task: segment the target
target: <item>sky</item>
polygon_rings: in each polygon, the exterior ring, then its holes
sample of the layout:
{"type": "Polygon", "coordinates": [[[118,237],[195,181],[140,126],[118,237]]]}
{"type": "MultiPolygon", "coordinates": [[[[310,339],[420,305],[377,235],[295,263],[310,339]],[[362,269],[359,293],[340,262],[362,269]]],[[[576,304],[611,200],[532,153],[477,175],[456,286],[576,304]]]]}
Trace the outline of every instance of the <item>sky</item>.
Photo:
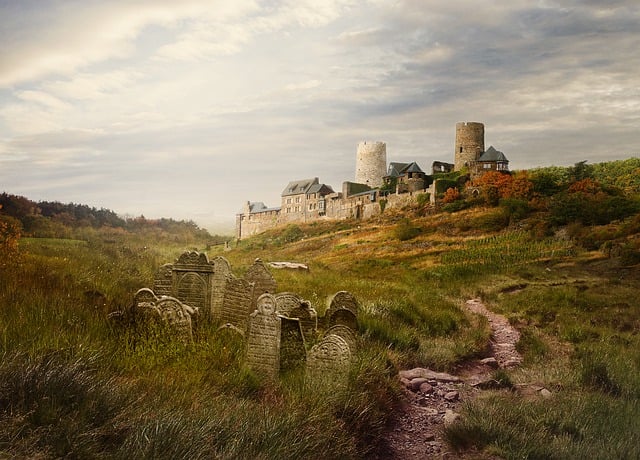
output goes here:
{"type": "Polygon", "coordinates": [[[208,229],[230,226],[246,201],[262,201],[268,206],[280,206],[280,194],[289,181],[316,177],[340,191],[342,181],[354,180],[356,149],[360,141],[386,141],[388,161],[416,162],[428,173],[434,160],[453,162],[456,122],[475,121],[485,124],[485,144],[505,153],[513,170],[553,165],[566,166],[585,160],[592,163],[640,156],[640,8],[638,0],[485,0],[481,2],[464,0],[222,0],[0,0],[0,190],[36,201],[74,202],[112,210],[123,216],[167,217],[192,220],[208,229]]]}

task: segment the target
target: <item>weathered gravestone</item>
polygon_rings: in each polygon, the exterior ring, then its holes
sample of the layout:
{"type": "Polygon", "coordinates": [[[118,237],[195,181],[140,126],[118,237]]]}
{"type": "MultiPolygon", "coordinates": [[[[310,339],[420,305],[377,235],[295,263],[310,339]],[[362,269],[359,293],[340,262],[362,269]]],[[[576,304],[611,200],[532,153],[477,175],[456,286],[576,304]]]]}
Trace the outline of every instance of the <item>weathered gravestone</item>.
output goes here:
{"type": "Polygon", "coordinates": [[[246,353],[245,347],[246,343],[244,331],[228,323],[219,327],[216,331],[212,350],[215,354],[215,358],[217,365],[223,368],[225,367],[232,366],[237,368],[241,366],[244,361],[246,353]]]}
{"type": "Polygon", "coordinates": [[[164,264],[157,270],[154,276],[153,292],[159,296],[164,295],[171,296],[173,288],[173,264],[164,264]]]}
{"type": "Polygon", "coordinates": [[[357,301],[353,295],[346,291],[340,291],[334,295],[326,312],[324,318],[326,327],[328,328],[338,324],[346,326],[355,331],[358,331],[358,314],[359,306],[357,301]]]}
{"type": "Polygon", "coordinates": [[[199,308],[202,312],[210,312],[210,279],[214,273],[214,268],[209,262],[206,254],[193,251],[183,253],[173,265],[172,269],[174,285],[173,290],[175,297],[181,301],[199,308]]]}
{"type": "Polygon", "coordinates": [[[341,324],[336,324],[328,329],[325,333],[325,335],[330,335],[332,334],[340,336],[349,346],[351,353],[353,354],[357,352],[358,346],[358,342],[357,335],[355,331],[349,327],[341,324]]]}
{"type": "Polygon", "coordinates": [[[327,378],[332,380],[337,383],[343,383],[348,374],[352,358],[352,354],[348,344],[342,337],[334,334],[324,335],[321,341],[312,347],[307,358],[307,375],[313,379],[322,379],[327,378]]]}
{"type": "Polygon", "coordinates": [[[251,369],[258,375],[269,378],[276,378],[279,372],[280,358],[281,320],[276,312],[275,303],[275,298],[270,294],[263,294],[258,299],[257,304],[257,308],[251,315],[249,321],[247,343],[247,365],[251,369]]]}
{"type": "Polygon", "coordinates": [[[169,296],[163,296],[159,297],[151,290],[147,288],[142,288],[134,295],[134,303],[132,307],[132,312],[135,324],[140,328],[148,328],[148,332],[166,334],[167,338],[171,339],[175,338],[184,342],[190,342],[193,340],[192,317],[197,315],[198,309],[182,303],[180,300],[169,296]]]}
{"type": "Polygon", "coordinates": [[[294,370],[303,366],[306,361],[306,352],[305,341],[300,322],[298,319],[293,319],[281,316],[280,366],[280,371],[283,372],[294,370]]]}
{"type": "Polygon", "coordinates": [[[253,310],[252,305],[253,285],[242,279],[236,278],[233,274],[226,277],[226,286],[224,291],[223,302],[219,318],[222,323],[230,323],[243,331],[247,331],[247,325],[249,316],[253,310]]]}
{"type": "Polygon", "coordinates": [[[254,263],[245,274],[244,279],[250,283],[254,283],[252,305],[256,305],[258,297],[265,293],[276,294],[277,284],[275,279],[261,259],[257,258],[254,263]]]}
{"type": "Polygon", "coordinates": [[[276,307],[279,314],[286,317],[299,319],[305,341],[311,343],[315,341],[317,329],[317,314],[308,301],[302,299],[296,294],[290,292],[276,293],[276,307]]]}
{"type": "Polygon", "coordinates": [[[231,268],[229,262],[223,257],[217,256],[210,262],[214,268],[214,272],[211,281],[211,301],[210,312],[213,319],[219,320],[221,317],[227,280],[232,274],[231,268]]]}

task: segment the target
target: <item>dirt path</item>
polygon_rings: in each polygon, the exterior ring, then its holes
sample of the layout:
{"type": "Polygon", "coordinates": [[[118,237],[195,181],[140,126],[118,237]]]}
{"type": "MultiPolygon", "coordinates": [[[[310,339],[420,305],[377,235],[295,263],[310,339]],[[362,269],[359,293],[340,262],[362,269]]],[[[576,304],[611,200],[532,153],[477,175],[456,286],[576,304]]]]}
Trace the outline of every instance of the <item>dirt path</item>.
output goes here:
{"type": "Polygon", "coordinates": [[[465,363],[458,375],[439,373],[420,368],[401,371],[399,377],[404,386],[405,398],[401,409],[395,416],[393,428],[387,435],[388,451],[381,454],[380,458],[401,460],[408,459],[443,459],[466,458],[458,453],[450,452],[442,433],[444,425],[453,421],[458,417],[457,411],[462,402],[478,395],[484,385],[490,385],[492,372],[499,368],[516,367],[523,361],[515,346],[520,335],[508,322],[506,318],[488,310],[479,299],[473,299],[466,302],[465,307],[471,312],[484,316],[488,319],[491,331],[490,355],[484,359],[465,363]]]}

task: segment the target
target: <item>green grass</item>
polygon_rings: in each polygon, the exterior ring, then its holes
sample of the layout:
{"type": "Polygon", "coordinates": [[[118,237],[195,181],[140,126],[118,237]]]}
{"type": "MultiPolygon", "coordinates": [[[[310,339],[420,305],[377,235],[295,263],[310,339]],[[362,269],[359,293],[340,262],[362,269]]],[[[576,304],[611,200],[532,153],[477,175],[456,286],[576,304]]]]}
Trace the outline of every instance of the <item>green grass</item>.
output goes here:
{"type": "Polygon", "coordinates": [[[523,368],[496,375],[508,387],[537,382],[553,391],[552,399],[524,398],[504,389],[466,404],[461,422],[447,430],[448,439],[457,450],[472,448],[507,458],[630,458],[639,456],[636,429],[640,380],[639,313],[636,300],[640,284],[629,269],[602,255],[585,252],[569,240],[531,237],[525,230],[491,230],[503,226],[495,211],[464,210],[454,215],[443,214],[404,221],[402,216],[391,213],[371,222],[320,222],[275,230],[244,241],[228,253],[216,246],[208,254],[228,257],[236,275],[242,275],[258,256],[265,261],[291,261],[308,263],[310,271],[273,270],[280,291],[297,292],[323,316],[329,297],[339,290],[351,291],[361,304],[359,332],[363,343],[346,385],[337,389],[320,381],[309,382],[294,372],[275,382],[262,381],[243,367],[243,349],[237,338],[218,335],[213,325],[201,324],[193,344],[184,345],[140,338],[106,320],[108,312],[128,307],[137,288],[151,286],[155,268],[178,257],[182,251],[205,247],[205,241],[186,245],[160,238],[152,241],[136,235],[92,233],[86,240],[21,239],[18,262],[0,276],[0,457],[168,458],[366,458],[374,452],[400,394],[396,376],[398,369],[417,366],[449,371],[468,358],[481,356],[490,340],[487,320],[465,313],[463,301],[479,295],[493,309],[507,316],[522,333],[518,348],[525,358],[523,368]],[[412,229],[410,239],[398,233],[398,228],[412,229]]]}

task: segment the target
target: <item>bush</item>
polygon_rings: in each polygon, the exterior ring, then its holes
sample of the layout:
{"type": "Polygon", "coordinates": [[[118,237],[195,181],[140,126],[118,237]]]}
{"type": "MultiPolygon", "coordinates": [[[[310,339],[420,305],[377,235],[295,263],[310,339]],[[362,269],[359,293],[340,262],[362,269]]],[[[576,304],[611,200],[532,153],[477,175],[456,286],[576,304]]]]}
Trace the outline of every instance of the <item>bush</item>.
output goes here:
{"type": "Polygon", "coordinates": [[[412,239],[416,237],[421,233],[421,229],[413,226],[410,219],[404,217],[397,225],[394,230],[395,237],[401,241],[406,241],[412,239]]]}

